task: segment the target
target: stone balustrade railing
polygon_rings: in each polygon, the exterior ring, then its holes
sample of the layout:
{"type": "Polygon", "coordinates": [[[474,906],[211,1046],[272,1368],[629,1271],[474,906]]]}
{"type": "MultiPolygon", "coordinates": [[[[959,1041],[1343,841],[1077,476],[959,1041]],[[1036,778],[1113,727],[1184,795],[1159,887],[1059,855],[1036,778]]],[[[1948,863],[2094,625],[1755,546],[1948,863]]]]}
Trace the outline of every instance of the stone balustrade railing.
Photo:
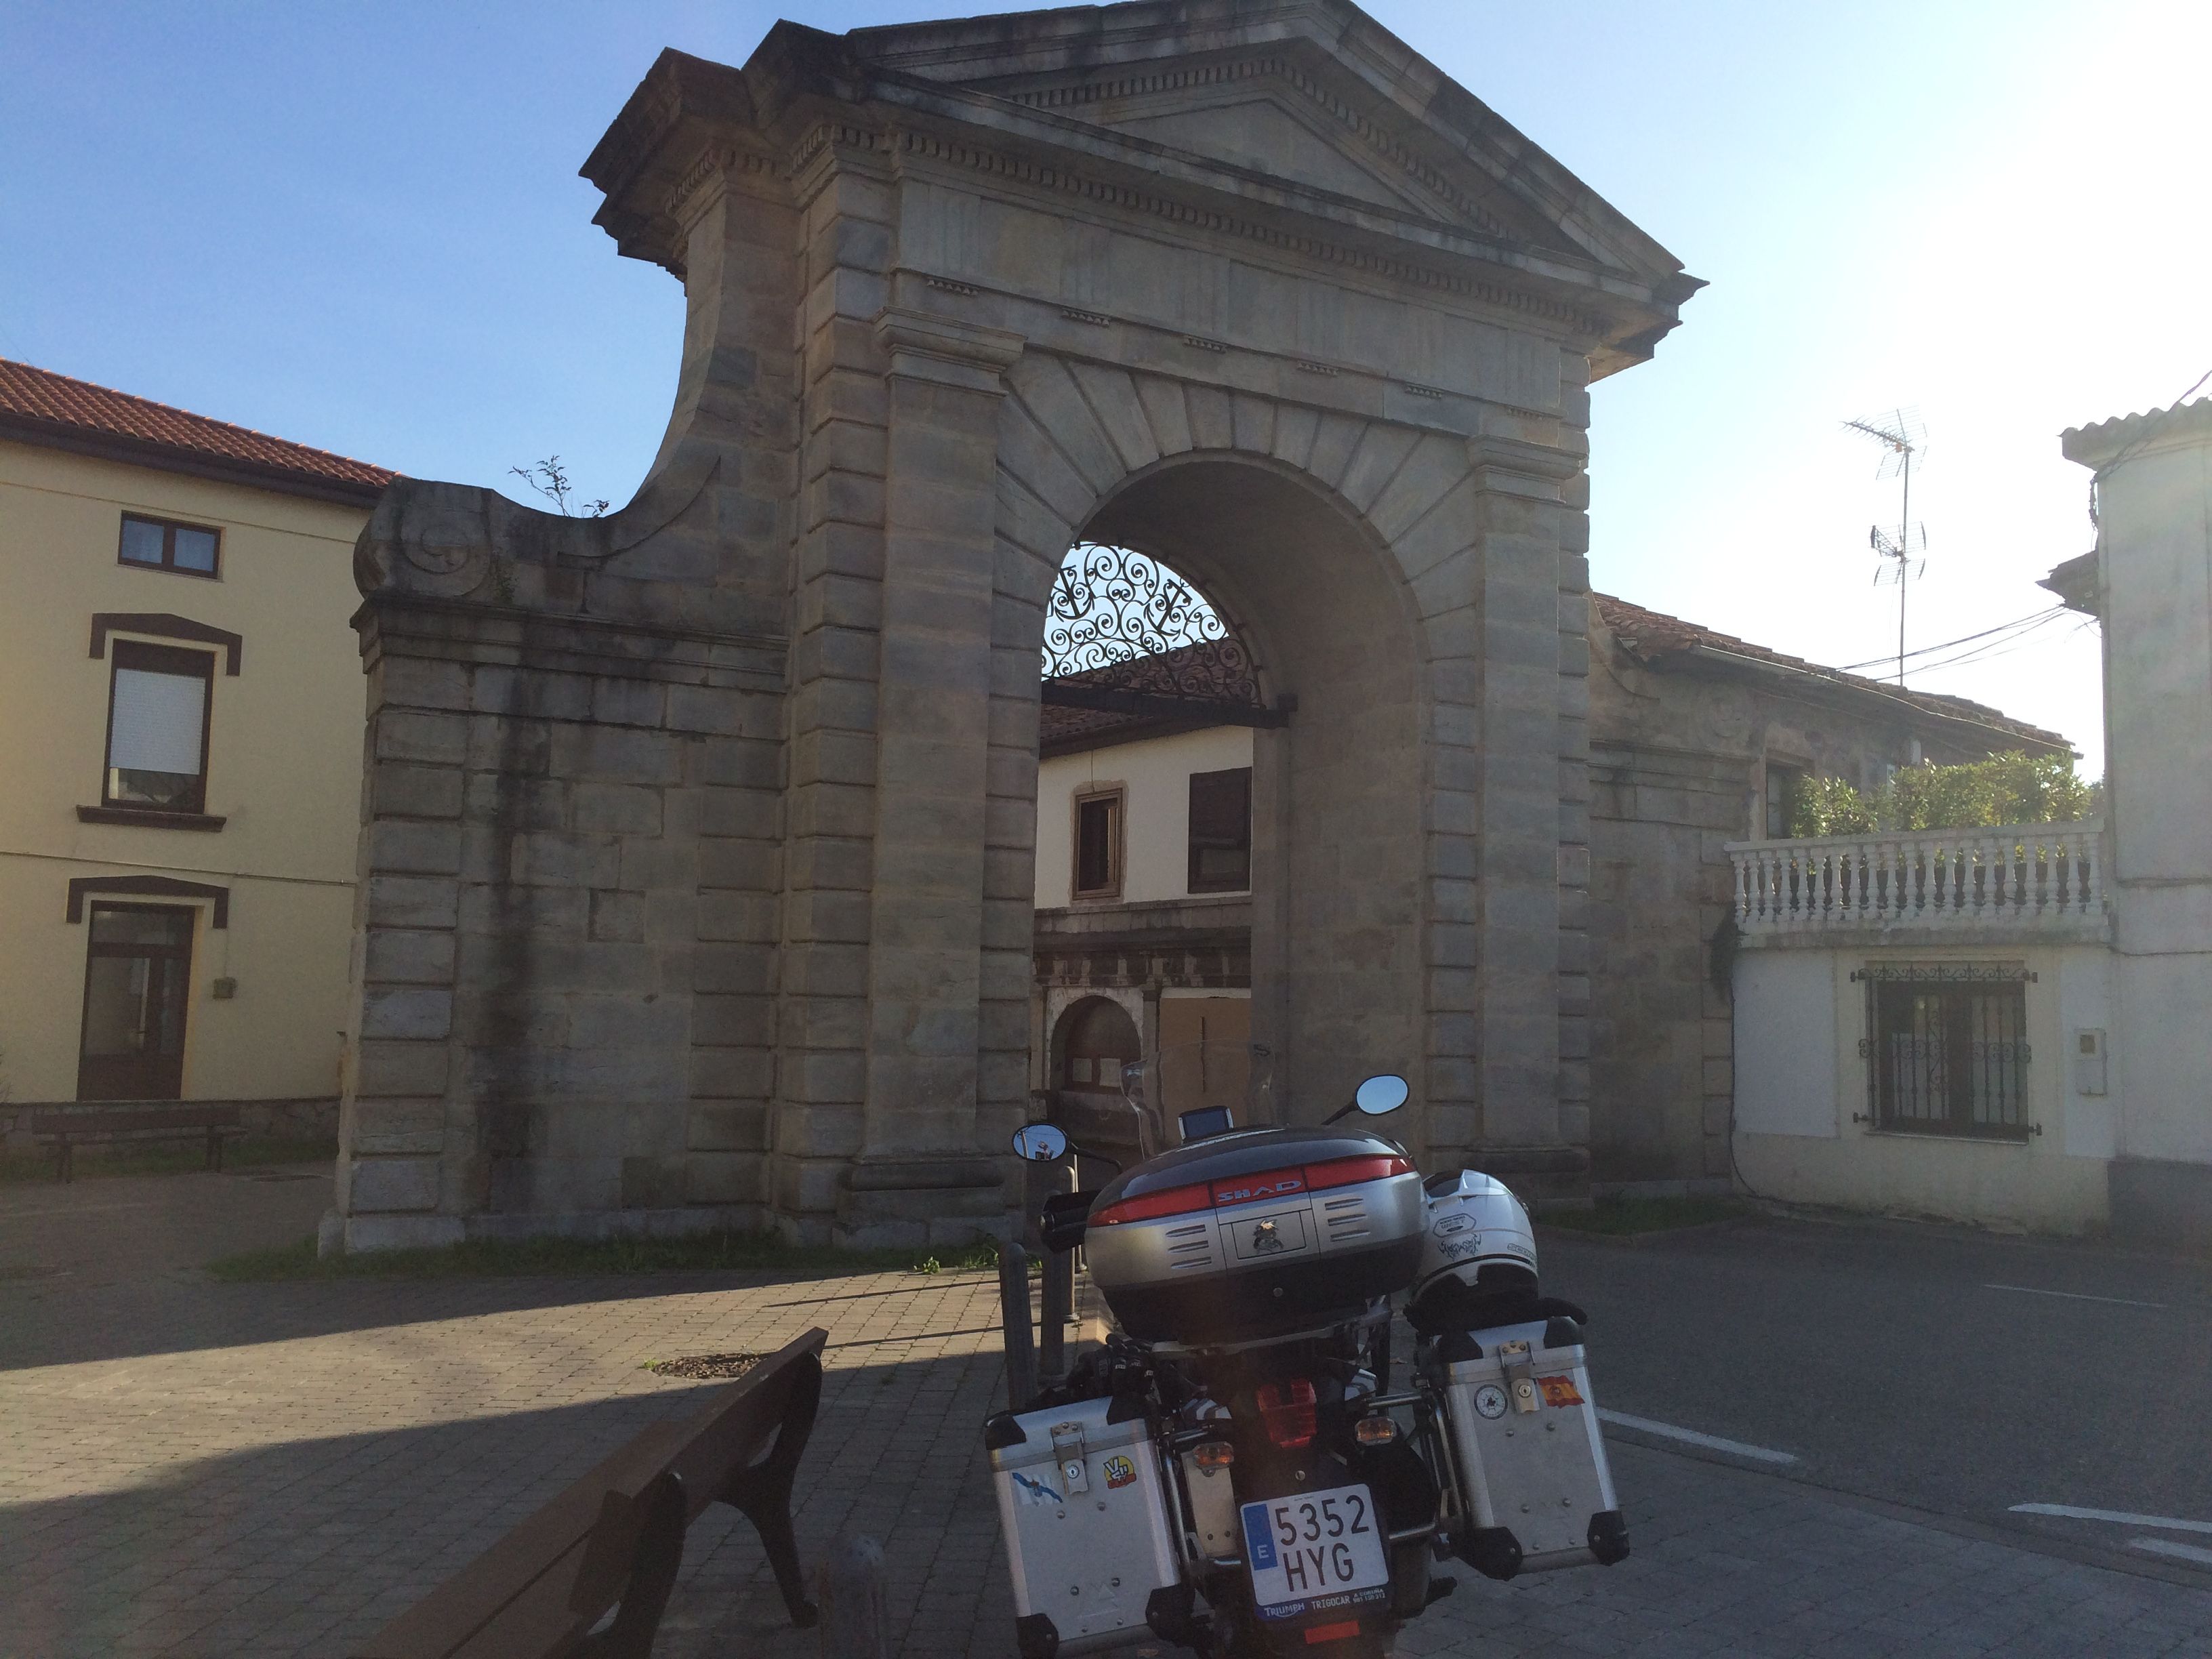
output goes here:
{"type": "Polygon", "coordinates": [[[1993,927],[2015,928],[2101,927],[2104,912],[2102,822],[2087,820],[2075,823],[1908,832],[1729,844],[1738,928],[1747,936],[1911,926],[1949,931],[1993,927]]]}

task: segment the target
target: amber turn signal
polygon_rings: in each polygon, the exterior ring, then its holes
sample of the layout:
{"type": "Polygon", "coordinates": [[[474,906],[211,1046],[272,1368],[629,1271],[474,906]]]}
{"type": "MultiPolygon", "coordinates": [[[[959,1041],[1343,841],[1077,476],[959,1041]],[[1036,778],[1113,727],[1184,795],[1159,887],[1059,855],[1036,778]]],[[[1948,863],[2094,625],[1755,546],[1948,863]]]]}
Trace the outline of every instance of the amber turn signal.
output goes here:
{"type": "Polygon", "coordinates": [[[1360,1445],[1371,1446],[1389,1444],[1395,1442],[1400,1437],[1400,1428],[1395,1420],[1385,1415],[1377,1414],[1361,1418],[1354,1425],[1355,1438],[1360,1445]]]}
{"type": "Polygon", "coordinates": [[[1208,1470],[1226,1468],[1234,1464],[1235,1449],[1230,1442],[1211,1438],[1199,1443],[1193,1449],[1194,1459],[1200,1468],[1208,1470]]]}

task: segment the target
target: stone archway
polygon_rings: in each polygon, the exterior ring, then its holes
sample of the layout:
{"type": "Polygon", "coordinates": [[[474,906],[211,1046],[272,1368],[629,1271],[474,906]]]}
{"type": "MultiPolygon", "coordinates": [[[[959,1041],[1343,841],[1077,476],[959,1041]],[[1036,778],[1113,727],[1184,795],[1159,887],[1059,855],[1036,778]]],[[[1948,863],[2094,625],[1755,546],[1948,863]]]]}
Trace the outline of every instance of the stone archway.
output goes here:
{"type": "Polygon", "coordinates": [[[637,500],[604,520],[551,520],[483,491],[403,481],[386,496],[356,552],[371,706],[358,985],[334,1242],[355,1248],[508,1231],[775,1224],[798,1237],[921,1243],[1006,1225],[1005,1139],[1027,1110],[1039,641],[1051,576],[1079,537],[1155,550],[1231,605],[1297,712],[1258,744],[1255,937],[1274,964],[1254,1014],[1285,1047],[1291,1097],[1322,1054],[1407,1072],[1427,1145],[1565,1191],[1587,1182],[1583,465],[1589,380],[1646,357],[1696,283],[1657,246],[1344,0],[1285,9],[1233,0],[1096,8],[829,35],[780,24],[742,70],[666,53],[586,164],[618,246],[683,278],[690,316],[669,436],[637,500]]]}

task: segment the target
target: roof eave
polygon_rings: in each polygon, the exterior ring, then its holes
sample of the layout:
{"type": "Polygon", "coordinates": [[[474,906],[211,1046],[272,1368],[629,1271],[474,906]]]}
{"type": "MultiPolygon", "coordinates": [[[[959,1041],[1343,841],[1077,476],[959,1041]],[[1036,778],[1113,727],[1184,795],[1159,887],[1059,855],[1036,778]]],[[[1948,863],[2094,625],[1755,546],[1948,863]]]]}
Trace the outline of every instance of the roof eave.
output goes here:
{"type": "Polygon", "coordinates": [[[1800,687],[1820,689],[1833,696],[1853,700],[1876,699],[1895,708],[1900,718],[1926,722],[1940,729],[1967,731],[1999,738],[2003,745],[2058,754],[2077,755],[2063,735],[1983,720],[1962,710],[1939,710],[1868,684],[1858,684],[1834,673],[1733,653],[1707,644],[1694,644],[1638,657],[1647,666],[1663,671],[1669,659],[1685,659],[1724,671],[1784,679],[1800,687]]]}
{"type": "Polygon", "coordinates": [[[340,505],[372,509],[386,488],[383,483],[359,483],[308,474],[266,464],[210,455],[184,447],[0,410],[0,439],[94,458],[340,505]]]}

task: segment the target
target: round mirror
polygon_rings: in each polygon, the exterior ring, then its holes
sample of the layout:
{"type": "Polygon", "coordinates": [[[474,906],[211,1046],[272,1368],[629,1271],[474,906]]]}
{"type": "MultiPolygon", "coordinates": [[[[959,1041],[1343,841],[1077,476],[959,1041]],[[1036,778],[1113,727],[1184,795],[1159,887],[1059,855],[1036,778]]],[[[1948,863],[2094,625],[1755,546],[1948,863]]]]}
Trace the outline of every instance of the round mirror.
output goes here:
{"type": "Polygon", "coordinates": [[[1051,1124],[1027,1124],[1012,1136],[1012,1147],[1017,1155],[1026,1160],[1050,1162],[1063,1157],[1068,1150],[1067,1138],[1061,1129],[1051,1124]]]}
{"type": "Polygon", "coordinates": [[[1386,1074],[1370,1078],[1360,1085],[1355,1095],[1356,1104],[1362,1113],[1372,1115],[1384,1115],[1397,1109],[1405,1103],[1409,1095],[1409,1086],[1404,1078],[1386,1074]]]}

